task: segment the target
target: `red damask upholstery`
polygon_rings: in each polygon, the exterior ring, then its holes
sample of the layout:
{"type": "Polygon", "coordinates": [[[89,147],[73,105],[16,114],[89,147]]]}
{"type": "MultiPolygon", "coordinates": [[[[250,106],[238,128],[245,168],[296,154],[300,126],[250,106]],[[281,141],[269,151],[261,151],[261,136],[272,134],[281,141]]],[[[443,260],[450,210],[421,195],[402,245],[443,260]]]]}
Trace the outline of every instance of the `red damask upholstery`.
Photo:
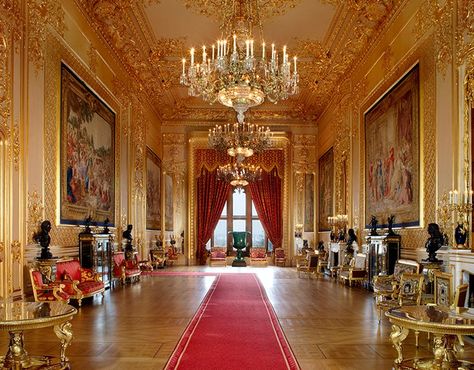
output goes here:
{"type": "Polygon", "coordinates": [[[141,273],[141,269],[140,269],[137,255],[134,255],[133,259],[129,260],[126,260],[123,252],[116,252],[113,257],[113,270],[114,278],[119,278],[124,285],[127,279],[131,281],[136,280],[138,281],[141,273]]]}
{"type": "Polygon", "coordinates": [[[68,293],[72,299],[77,299],[79,306],[82,306],[82,299],[98,294],[104,295],[105,287],[99,276],[91,269],[82,268],[79,261],[75,259],[58,261],[56,265],[56,281],[61,282],[64,286],[64,291],[68,293]]]}
{"type": "Polygon", "coordinates": [[[266,249],[264,248],[250,248],[250,264],[253,265],[262,265],[266,266],[267,264],[267,260],[266,249]]]}
{"type": "Polygon", "coordinates": [[[226,247],[212,247],[210,253],[210,266],[218,266],[216,265],[226,266],[226,247]]]}
{"type": "Polygon", "coordinates": [[[285,266],[286,262],[286,257],[285,252],[283,248],[275,248],[274,255],[274,262],[275,266],[285,266]]]}
{"type": "Polygon", "coordinates": [[[63,290],[64,285],[56,282],[44,283],[43,280],[44,276],[38,271],[34,269],[30,269],[30,276],[34,295],[35,301],[62,301],[68,303],[70,297],[68,293],[63,290]]]}

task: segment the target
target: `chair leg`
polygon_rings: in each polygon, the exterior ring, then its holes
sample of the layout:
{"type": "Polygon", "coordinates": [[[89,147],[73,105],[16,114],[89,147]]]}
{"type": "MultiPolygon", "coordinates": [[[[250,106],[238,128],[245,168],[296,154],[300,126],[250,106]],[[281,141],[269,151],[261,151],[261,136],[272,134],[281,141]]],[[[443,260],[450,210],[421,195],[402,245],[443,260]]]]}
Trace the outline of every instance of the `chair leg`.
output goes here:
{"type": "Polygon", "coordinates": [[[79,298],[78,301],[78,306],[81,307],[82,305],[82,298],[79,298]]]}
{"type": "Polygon", "coordinates": [[[458,334],[457,336],[459,343],[463,348],[464,346],[464,341],[462,335],[458,334]]]}
{"type": "Polygon", "coordinates": [[[415,331],[415,345],[417,349],[419,346],[419,331],[415,331]]]}

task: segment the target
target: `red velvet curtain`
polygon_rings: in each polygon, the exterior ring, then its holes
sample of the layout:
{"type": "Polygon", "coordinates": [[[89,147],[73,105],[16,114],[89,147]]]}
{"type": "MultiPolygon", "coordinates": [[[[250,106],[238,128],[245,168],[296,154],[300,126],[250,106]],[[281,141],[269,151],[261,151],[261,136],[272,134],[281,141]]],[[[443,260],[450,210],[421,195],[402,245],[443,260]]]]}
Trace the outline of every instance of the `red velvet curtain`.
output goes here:
{"type": "Polygon", "coordinates": [[[209,171],[205,168],[201,168],[200,176],[197,179],[197,184],[196,188],[197,194],[197,245],[196,256],[202,266],[206,263],[207,255],[205,250],[206,244],[212,236],[212,234],[218,222],[226,202],[229,191],[231,187],[229,183],[225,181],[221,181],[217,179],[217,170],[209,171]]]}
{"type": "Polygon", "coordinates": [[[282,240],[283,236],[282,227],[282,204],[281,200],[282,188],[281,190],[282,181],[278,174],[277,168],[273,168],[270,172],[262,171],[261,180],[252,182],[247,186],[250,188],[252,198],[254,202],[257,213],[264,229],[268,237],[273,244],[274,248],[278,248],[282,246],[282,240]]]}

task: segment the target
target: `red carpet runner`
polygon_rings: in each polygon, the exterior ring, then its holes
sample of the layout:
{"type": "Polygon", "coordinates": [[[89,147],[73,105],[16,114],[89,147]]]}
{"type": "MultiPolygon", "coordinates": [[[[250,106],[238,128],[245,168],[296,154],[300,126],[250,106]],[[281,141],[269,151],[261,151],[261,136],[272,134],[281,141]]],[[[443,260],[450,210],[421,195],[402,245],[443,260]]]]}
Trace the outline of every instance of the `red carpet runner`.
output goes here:
{"type": "Polygon", "coordinates": [[[285,369],[299,369],[297,362],[285,338],[277,318],[260,282],[254,274],[223,274],[218,275],[200,307],[183,334],[168,362],[165,369],[217,369],[221,370],[242,369],[270,369],[274,370],[285,369]]]}

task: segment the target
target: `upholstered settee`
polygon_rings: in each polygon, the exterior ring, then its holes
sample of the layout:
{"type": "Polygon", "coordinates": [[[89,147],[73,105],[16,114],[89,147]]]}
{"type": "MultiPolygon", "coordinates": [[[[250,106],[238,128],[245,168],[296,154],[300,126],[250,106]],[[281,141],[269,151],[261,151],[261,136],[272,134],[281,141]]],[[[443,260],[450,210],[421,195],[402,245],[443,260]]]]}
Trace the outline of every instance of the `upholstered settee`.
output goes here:
{"type": "Polygon", "coordinates": [[[250,265],[263,266],[267,266],[267,259],[266,248],[253,247],[251,248],[250,249],[250,265]]]}
{"type": "Polygon", "coordinates": [[[80,262],[76,259],[71,259],[67,260],[61,260],[56,263],[56,281],[64,285],[64,291],[69,295],[71,299],[77,299],[79,307],[82,305],[82,299],[93,296],[97,294],[104,294],[105,289],[104,284],[100,279],[99,275],[95,273],[92,269],[84,268],[80,267],[80,262]]]}
{"type": "Polygon", "coordinates": [[[226,266],[226,247],[212,247],[210,253],[210,266],[226,266]]]}
{"type": "Polygon", "coordinates": [[[64,291],[64,284],[57,282],[50,282],[52,281],[44,282],[45,278],[43,274],[39,271],[31,267],[29,271],[35,301],[39,302],[42,301],[62,301],[68,303],[70,298],[69,294],[64,291]]]}
{"type": "Polygon", "coordinates": [[[116,252],[113,257],[113,275],[115,279],[120,279],[123,285],[128,280],[132,282],[139,280],[141,273],[139,265],[138,257],[135,253],[131,259],[125,259],[124,252],[116,252]]]}

